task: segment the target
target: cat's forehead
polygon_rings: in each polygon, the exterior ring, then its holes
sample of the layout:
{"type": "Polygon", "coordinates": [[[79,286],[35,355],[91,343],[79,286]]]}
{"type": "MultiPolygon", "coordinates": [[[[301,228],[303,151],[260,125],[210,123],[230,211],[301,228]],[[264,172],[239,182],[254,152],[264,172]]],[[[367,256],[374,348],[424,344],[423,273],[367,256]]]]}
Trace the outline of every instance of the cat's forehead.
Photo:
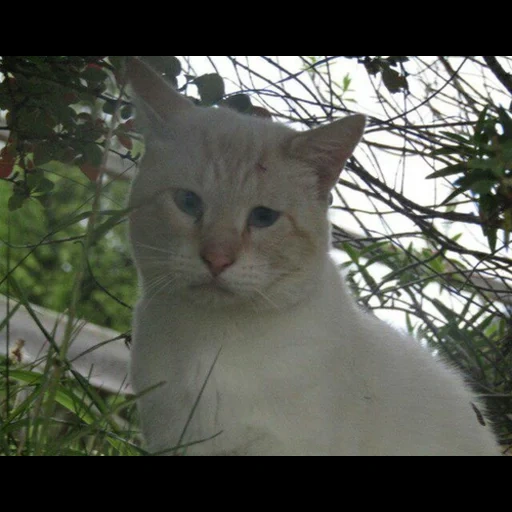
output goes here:
{"type": "Polygon", "coordinates": [[[184,134],[190,135],[199,142],[203,144],[204,148],[224,156],[231,156],[241,158],[245,156],[247,160],[256,153],[269,153],[274,152],[293,134],[292,130],[281,124],[275,123],[268,120],[241,114],[227,108],[197,108],[191,110],[183,115],[179,124],[183,129],[184,134]]]}
{"type": "Polygon", "coordinates": [[[285,150],[286,142],[293,134],[292,130],[282,125],[219,108],[220,109],[195,109],[187,115],[178,120],[172,130],[170,143],[166,151],[172,162],[172,173],[174,178],[195,184],[201,188],[237,191],[251,190],[255,192],[260,188],[280,188],[280,182],[285,183],[287,170],[285,150]]]}

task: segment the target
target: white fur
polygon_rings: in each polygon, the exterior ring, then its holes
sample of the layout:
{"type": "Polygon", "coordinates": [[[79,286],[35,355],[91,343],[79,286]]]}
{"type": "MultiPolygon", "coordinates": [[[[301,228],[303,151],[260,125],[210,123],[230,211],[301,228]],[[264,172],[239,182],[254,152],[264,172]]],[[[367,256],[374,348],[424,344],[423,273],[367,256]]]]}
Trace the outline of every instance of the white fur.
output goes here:
{"type": "Polygon", "coordinates": [[[431,355],[418,342],[357,308],[329,255],[326,194],[359,138],[364,124],[355,117],[300,135],[283,126],[222,109],[201,109],[179,102],[173,110],[174,93],[160,84],[152,102],[151,84],[158,80],[149,73],[146,84],[138,67],[134,86],[144,90],[144,101],[150,104],[148,150],[132,189],[130,235],[141,283],[141,295],[133,318],[132,383],[137,393],[143,431],[150,452],[220,455],[490,455],[500,453],[490,426],[481,426],[470,403],[483,410],[459,374],[431,355]],[[235,252],[235,262],[214,280],[199,255],[202,247],[213,240],[235,252]],[[206,209],[199,221],[178,210],[171,192],[177,188],[192,190],[202,198],[206,209]],[[262,205],[284,212],[277,222],[268,228],[248,229],[246,220],[252,208],[262,205]]]}
{"type": "Polygon", "coordinates": [[[190,442],[222,433],[212,440],[189,448],[189,453],[205,454],[304,455],[470,455],[498,454],[496,443],[489,429],[478,424],[470,402],[477,404],[457,373],[448,369],[420,347],[415,340],[402,336],[383,322],[360,311],[345,292],[333,263],[327,258],[315,294],[289,310],[256,315],[249,310],[226,314],[210,311],[163,296],[146,308],[144,299],[139,302],[134,324],[133,385],[139,392],[165,380],[165,385],[146,395],[140,401],[141,418],[149,449],[156,452],[175,446],[218,350],[222,350],[183,441],[190,442]]]}

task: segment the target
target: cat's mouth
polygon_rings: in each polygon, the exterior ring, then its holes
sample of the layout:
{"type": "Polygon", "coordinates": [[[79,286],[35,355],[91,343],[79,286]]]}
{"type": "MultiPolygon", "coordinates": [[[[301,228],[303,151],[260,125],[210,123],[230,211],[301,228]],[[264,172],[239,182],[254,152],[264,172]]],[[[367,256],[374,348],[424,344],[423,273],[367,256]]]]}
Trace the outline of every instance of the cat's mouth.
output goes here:
{"type": "Polygon", "coordinates": [[[213,279],[199,283],[197,283],[190,285],[190,288],[196,291],[201,291],[207,293],[217,293],[225,295],[233,296],[234,292],[224,283],[221,280],[213,278],[213,279]]]}

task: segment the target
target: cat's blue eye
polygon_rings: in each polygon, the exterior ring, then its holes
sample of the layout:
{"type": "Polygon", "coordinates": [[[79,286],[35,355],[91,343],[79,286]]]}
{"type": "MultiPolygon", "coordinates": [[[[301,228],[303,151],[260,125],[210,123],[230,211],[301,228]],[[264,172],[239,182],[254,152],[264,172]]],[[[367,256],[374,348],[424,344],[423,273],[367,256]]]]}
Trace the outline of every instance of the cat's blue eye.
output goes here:
{"type": "Polygon", "coordinates": [[[197,219],[201,218],[203,211],[203,204],[201,199],[198,195],[191,191],[179,189],[174,192],[174,200],[179,209],[185,213],[197,219]]]}
{"type": "Polygon", "coordinates": [[[260,228],[268,227],[274,224],[277,220],[280,217],[281,213],[272,209],[260,206],[253,209],[250,214],[248,220],[248,225],[260,228]]]}

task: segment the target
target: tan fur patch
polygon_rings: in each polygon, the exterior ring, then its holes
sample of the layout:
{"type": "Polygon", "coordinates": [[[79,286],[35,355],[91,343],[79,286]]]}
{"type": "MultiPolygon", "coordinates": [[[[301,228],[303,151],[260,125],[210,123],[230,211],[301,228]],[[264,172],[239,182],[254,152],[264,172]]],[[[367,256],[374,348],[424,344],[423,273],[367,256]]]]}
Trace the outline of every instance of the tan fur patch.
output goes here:
{"type": "Polygon", "coordinates": [[[299,227],[293,216],[285,212],[283,215],[287,218],[292,226],[294,233],[297,237],[305,242],[312,252],[316,250],[318,245],[315,238],[312,235],[312,234],[303,229],[299,227]]]}

